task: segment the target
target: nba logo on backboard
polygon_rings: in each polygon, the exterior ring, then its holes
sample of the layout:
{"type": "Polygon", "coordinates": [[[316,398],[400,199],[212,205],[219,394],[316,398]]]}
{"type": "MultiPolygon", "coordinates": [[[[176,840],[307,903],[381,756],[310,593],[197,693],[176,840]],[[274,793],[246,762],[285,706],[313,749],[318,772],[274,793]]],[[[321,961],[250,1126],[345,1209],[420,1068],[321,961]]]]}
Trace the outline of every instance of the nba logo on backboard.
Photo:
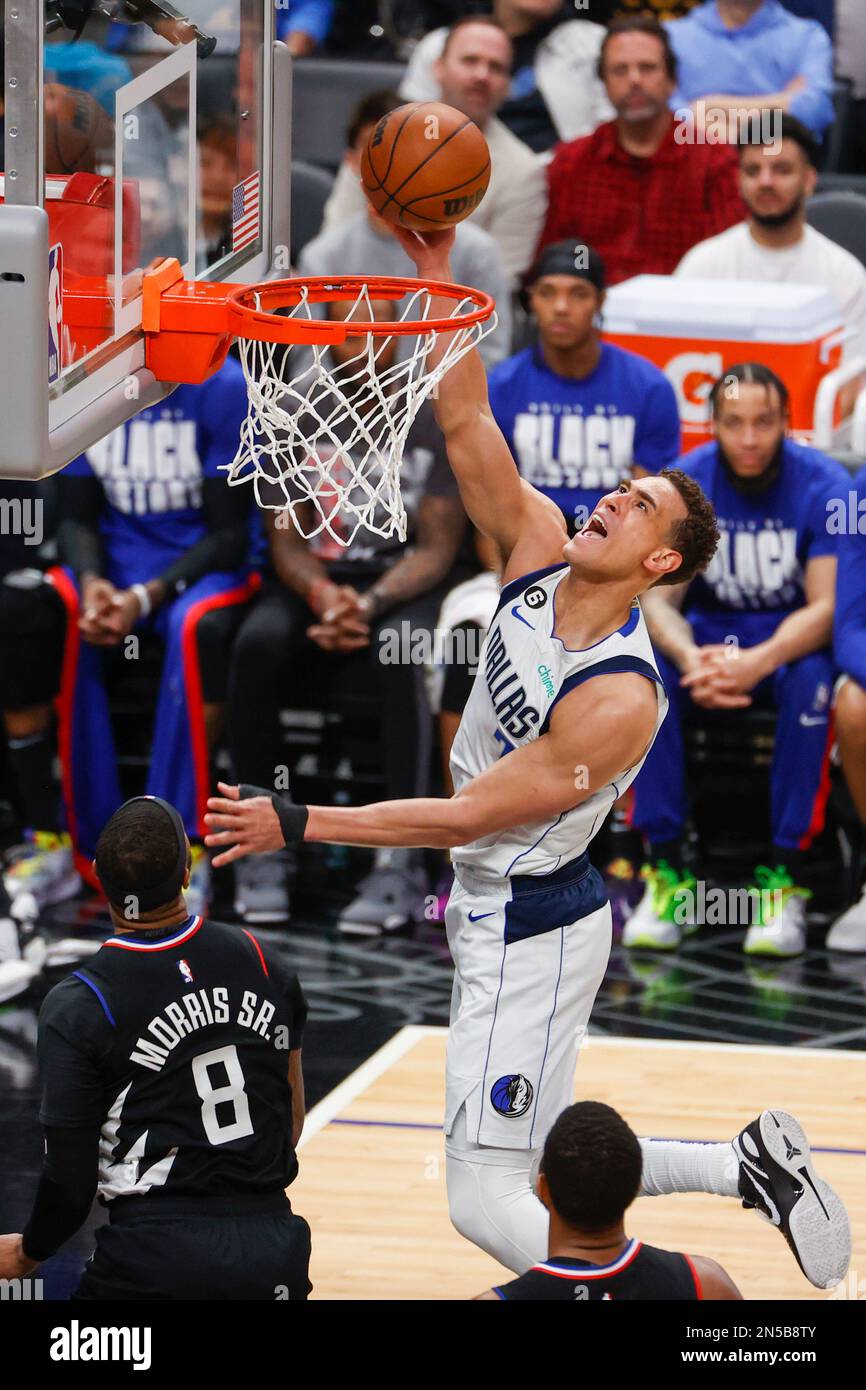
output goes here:
{"type": "Polygon", "coordinates": [[[60,377],[63,365],[62,358],[63,304],[63,253],[61,244],[56,244],[49,249],[48,304],[48,378],[49,384],[56,382],[60,377]]]}

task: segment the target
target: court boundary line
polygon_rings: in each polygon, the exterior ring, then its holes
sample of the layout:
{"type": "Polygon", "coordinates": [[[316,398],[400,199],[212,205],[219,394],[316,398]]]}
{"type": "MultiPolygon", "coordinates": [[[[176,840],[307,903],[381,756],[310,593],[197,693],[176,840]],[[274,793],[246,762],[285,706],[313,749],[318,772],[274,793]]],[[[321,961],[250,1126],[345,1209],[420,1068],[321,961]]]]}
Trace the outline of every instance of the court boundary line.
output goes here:
{"type": "Polygon", "coordinates": [[[298,1152],[336,1117],[338,1113],[360,1095],[408,1052],[423,1038],[430,1035],[447,1034],[447,1028],[417,1025],[407,1025],[402,1028],[331,1091],[326,1094],[308,1113],[305,1119],[303,1131],[297,1147],[298,1152]]]}
{"type": "MultiPolygon", "coordinates": [[[[370,1086],[425,1038],[447,1036],[448,1027],[439,1025],[405,1025],[340,1083],[323,1097],[307,1114],[302,1135],[297,1147],[298,1152],[334,1120],[344,1108],[353,1102],[370,1086]]],[[[688,1049],[706,1052],[727,1052],[789,1057],[795,1056],[857,1060],[862,1064],[866,1058],[865,1051],[776,1045],[719,1043],[700,1040],[652,1039],[613,1036],[601,1033],[588,1033],[583,1047],[591,1048],[595,1042],[622,1049],[679,1050],[688,1049]]]]}

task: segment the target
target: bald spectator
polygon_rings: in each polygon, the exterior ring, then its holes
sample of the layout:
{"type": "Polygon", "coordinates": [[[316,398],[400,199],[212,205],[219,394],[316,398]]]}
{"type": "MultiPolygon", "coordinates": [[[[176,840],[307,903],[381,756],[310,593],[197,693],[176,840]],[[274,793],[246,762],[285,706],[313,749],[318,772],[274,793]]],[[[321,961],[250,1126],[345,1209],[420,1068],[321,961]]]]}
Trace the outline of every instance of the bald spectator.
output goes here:
{"type": "Polygon", "coordinates": [[[539,248],[569,238],[592,246],[602,255],[610,285],[642,273],[671,274],[689,248],[741,220],[745,212],[737,188],[736,150],[725,144],[689,143],[679,141],[669,102],[676,85],[676,62],[666,30],[652,16],[616,19],[606,33],[598,66],[616,117],[588,136],[559,147],[548,170],[549,208],[539,248]]]}
{"type": "MultiPolygon", "coordinates": [[[[596,72],[596,62],[604,35],[603,27],[584,18],[563,20],[562,0],[492,0],[492,12],[513,43],[514,55],[510,91],[498,115],[510,131],[537,153],[547,151],[559,140],[571,140],[593,130],[612,114],[596,72]]],[[[436,100],[439,94],[435,65],[444,50],[448,28],[435,29],[416,46],[400,90],[404,100],[436,100]]]]}
{"type": "MultiPolygon", "coordinates": [[[[540,157],[514,136],[495,115],[508,94],[512,53],[511,42],[499,23],[490,17],[480,16],[460,20],[451,28],[443,54],[434,67],[440,99],[470,117],[483,130],[490,150],[492,174],[486,197],[472,216],[473,224],[488,232],[496,243],[505,272],[514,288],[531,262],[545,216],[547,198],[546,179],[540,157]]],[[[360,155],[378,116],[371,122],[365,116],[376,109],[375,97],[367,98],[351,119],[348,133],[352,156],[343,162],[334,192],[325,211],[326,228],[364,209],[364,198],[357,181],[360,155]]]]}

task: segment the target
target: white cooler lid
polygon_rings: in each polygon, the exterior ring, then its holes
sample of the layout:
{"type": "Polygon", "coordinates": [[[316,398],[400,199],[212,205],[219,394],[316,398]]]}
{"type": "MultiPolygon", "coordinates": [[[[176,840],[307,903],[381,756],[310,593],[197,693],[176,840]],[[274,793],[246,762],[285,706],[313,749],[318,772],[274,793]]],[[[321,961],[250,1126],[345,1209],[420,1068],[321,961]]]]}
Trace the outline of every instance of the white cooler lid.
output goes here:
{"type": "Polygon", "coordinates": [[[603,331],[607,334],[636,334],[675,338],[790,343],[815,341],[841,326],[842,314],[834,295],[825,286],[736,280],[682,278],[673,276],[640,275],[609,288],[603,310],[603,331]]]}

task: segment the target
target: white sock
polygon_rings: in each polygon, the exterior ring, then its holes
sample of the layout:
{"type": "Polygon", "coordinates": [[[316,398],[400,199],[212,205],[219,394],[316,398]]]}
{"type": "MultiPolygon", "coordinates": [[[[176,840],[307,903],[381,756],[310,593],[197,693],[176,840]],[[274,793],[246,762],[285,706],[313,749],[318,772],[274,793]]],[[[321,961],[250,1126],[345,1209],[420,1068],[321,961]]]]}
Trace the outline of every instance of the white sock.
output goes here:
{"type": "Polygon", "coordinates": [[[655,1196],[681,1192],[704,1192],[731,1197],[738,1197],[739,1164],[731,1144],[658,1140],[642,1138],[640,1142],[643,1158],[640,1195],[655,1196]]]}

